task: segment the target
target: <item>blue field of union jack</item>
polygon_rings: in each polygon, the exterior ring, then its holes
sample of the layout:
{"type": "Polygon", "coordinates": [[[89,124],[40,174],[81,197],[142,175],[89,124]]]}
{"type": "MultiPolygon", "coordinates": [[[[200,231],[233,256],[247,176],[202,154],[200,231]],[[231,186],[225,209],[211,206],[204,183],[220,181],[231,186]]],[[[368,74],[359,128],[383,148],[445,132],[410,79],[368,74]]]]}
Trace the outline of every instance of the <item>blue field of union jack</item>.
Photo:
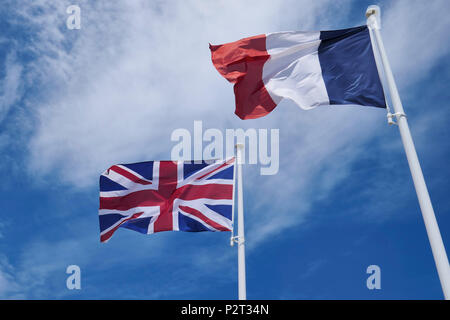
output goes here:
{"type": "Polygon", "coordinates": [[[213,162],[173,161],[151,161],[128,164],[113,165],[100,176],[100,204],[99,208],[100,238],[101,242],[107,242],[118,228],[126,228],[146,234],[164,231],[186,231],[190,232],[209,231],[231,231],[233,223],[234,170],[235,158],[224,160],[218,160],[213,162]]]}

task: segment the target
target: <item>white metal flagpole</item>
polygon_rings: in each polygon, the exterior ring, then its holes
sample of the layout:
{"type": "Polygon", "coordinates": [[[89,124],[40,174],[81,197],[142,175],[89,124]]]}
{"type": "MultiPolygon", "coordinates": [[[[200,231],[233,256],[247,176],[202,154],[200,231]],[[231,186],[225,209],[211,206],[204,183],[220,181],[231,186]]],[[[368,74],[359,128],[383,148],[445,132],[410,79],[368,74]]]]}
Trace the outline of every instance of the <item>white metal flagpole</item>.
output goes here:
{"type": "Polygon", "coordinates": [[[445,299],[450,301],[450,267],[445,249],[428,192],[415,148],[400,98],[380,34],[380,10],[378,6],[369,6],[366,12],[367,24],[375,38],[389,90],[395,114],[388,113],[388,117],[391,123],[393,117],[396,117],[397,122],[410,169],[425,225],[432,251],[441,284],[445,299]]]}
{"type": "Polygon", "coordinates": [[[245,247],[244,228],[243,195],[242,168],[242,151],[245,145],[238,143],[236,144],[236,148],[237,182],[237,186],[238,218],[238,235],[236,238],[238,246],[238,294],[239,300],[246,300],[246,281],[245,258],[245,247]]]}

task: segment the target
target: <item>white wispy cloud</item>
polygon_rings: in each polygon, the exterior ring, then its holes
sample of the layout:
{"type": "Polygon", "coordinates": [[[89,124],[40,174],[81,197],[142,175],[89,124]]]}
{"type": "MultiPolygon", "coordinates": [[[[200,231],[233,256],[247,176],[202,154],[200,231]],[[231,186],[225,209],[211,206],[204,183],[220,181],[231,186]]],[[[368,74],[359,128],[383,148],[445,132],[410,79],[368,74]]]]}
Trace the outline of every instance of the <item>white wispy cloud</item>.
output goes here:
{"type": "Polygon", "coordinates": [[[13,299],[20,299],[24,298],[23,291],[19,284],[16,280],[15,273],[15,269],[9,262],[6,256],[0,254],[0,296],[3,300],[4,298],[13,299]]]}
{"type": "Polygon", "coordinates": [[[450,44],[447,40],[450,27],[450,19],[446,19],[443,15],[450,5],[448,1],[444,0],[431,1],[429,2],[417,0],[410,1],[406,0],[387,2],[382,13],[382,33],[388,55],[397,80],[400,85],[405,88],[422,78],[426,77],[433,66],[450,53],[450,44]]]}
{"type": "Polygon", "coordinates": [[[15,102],[17,102],[21,95],[21,86],[22,66],[16,62],[15,51],[11,51],[7,56],[3,66],[5,70],[5,74],[4,78],[0,80],[0,123],[4,119],[15,102]]]}

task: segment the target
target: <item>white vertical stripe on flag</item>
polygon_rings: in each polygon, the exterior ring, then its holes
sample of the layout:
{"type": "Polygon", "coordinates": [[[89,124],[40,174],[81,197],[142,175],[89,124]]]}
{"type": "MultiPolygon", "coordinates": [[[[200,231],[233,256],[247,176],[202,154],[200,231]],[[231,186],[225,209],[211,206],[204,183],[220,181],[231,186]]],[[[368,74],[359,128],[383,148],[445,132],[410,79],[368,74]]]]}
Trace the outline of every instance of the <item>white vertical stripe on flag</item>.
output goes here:
{"type": "Polygon", "coordinates": [[[320,32],[280,32],[276,33],[271,33],[266,35],[266,49],[271,58],[263,66],[263,82],[273,101],[277,104],[282,100],[282,97],[291,99],[303,109],[310,109],[320,105],[325,105],[329,104],[329,99],[323,78],[318,53],[318,49],[321,42],[320,37],[320,32]]]}

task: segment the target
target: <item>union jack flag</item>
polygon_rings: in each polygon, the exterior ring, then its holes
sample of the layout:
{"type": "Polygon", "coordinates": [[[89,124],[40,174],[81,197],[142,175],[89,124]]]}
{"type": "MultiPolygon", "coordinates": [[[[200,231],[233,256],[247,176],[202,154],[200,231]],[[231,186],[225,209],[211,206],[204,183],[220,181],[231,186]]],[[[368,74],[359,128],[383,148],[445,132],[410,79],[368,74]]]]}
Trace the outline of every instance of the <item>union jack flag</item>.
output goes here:
{"type": "Polygon", "coordinates": [[[101,242],[107,242],[119,227],[126,228],[146,234],[164,231],[185,231],[189,232],[210,231],[231,231],[232,227],[234,184],[234,168],[235,158],[220,160],[209,163],[202,161],[201,163],[178,161],[152,161],[128,164],[113,165],[100,176],[100,204],[99,208],[100,238],[101,242]]]}

